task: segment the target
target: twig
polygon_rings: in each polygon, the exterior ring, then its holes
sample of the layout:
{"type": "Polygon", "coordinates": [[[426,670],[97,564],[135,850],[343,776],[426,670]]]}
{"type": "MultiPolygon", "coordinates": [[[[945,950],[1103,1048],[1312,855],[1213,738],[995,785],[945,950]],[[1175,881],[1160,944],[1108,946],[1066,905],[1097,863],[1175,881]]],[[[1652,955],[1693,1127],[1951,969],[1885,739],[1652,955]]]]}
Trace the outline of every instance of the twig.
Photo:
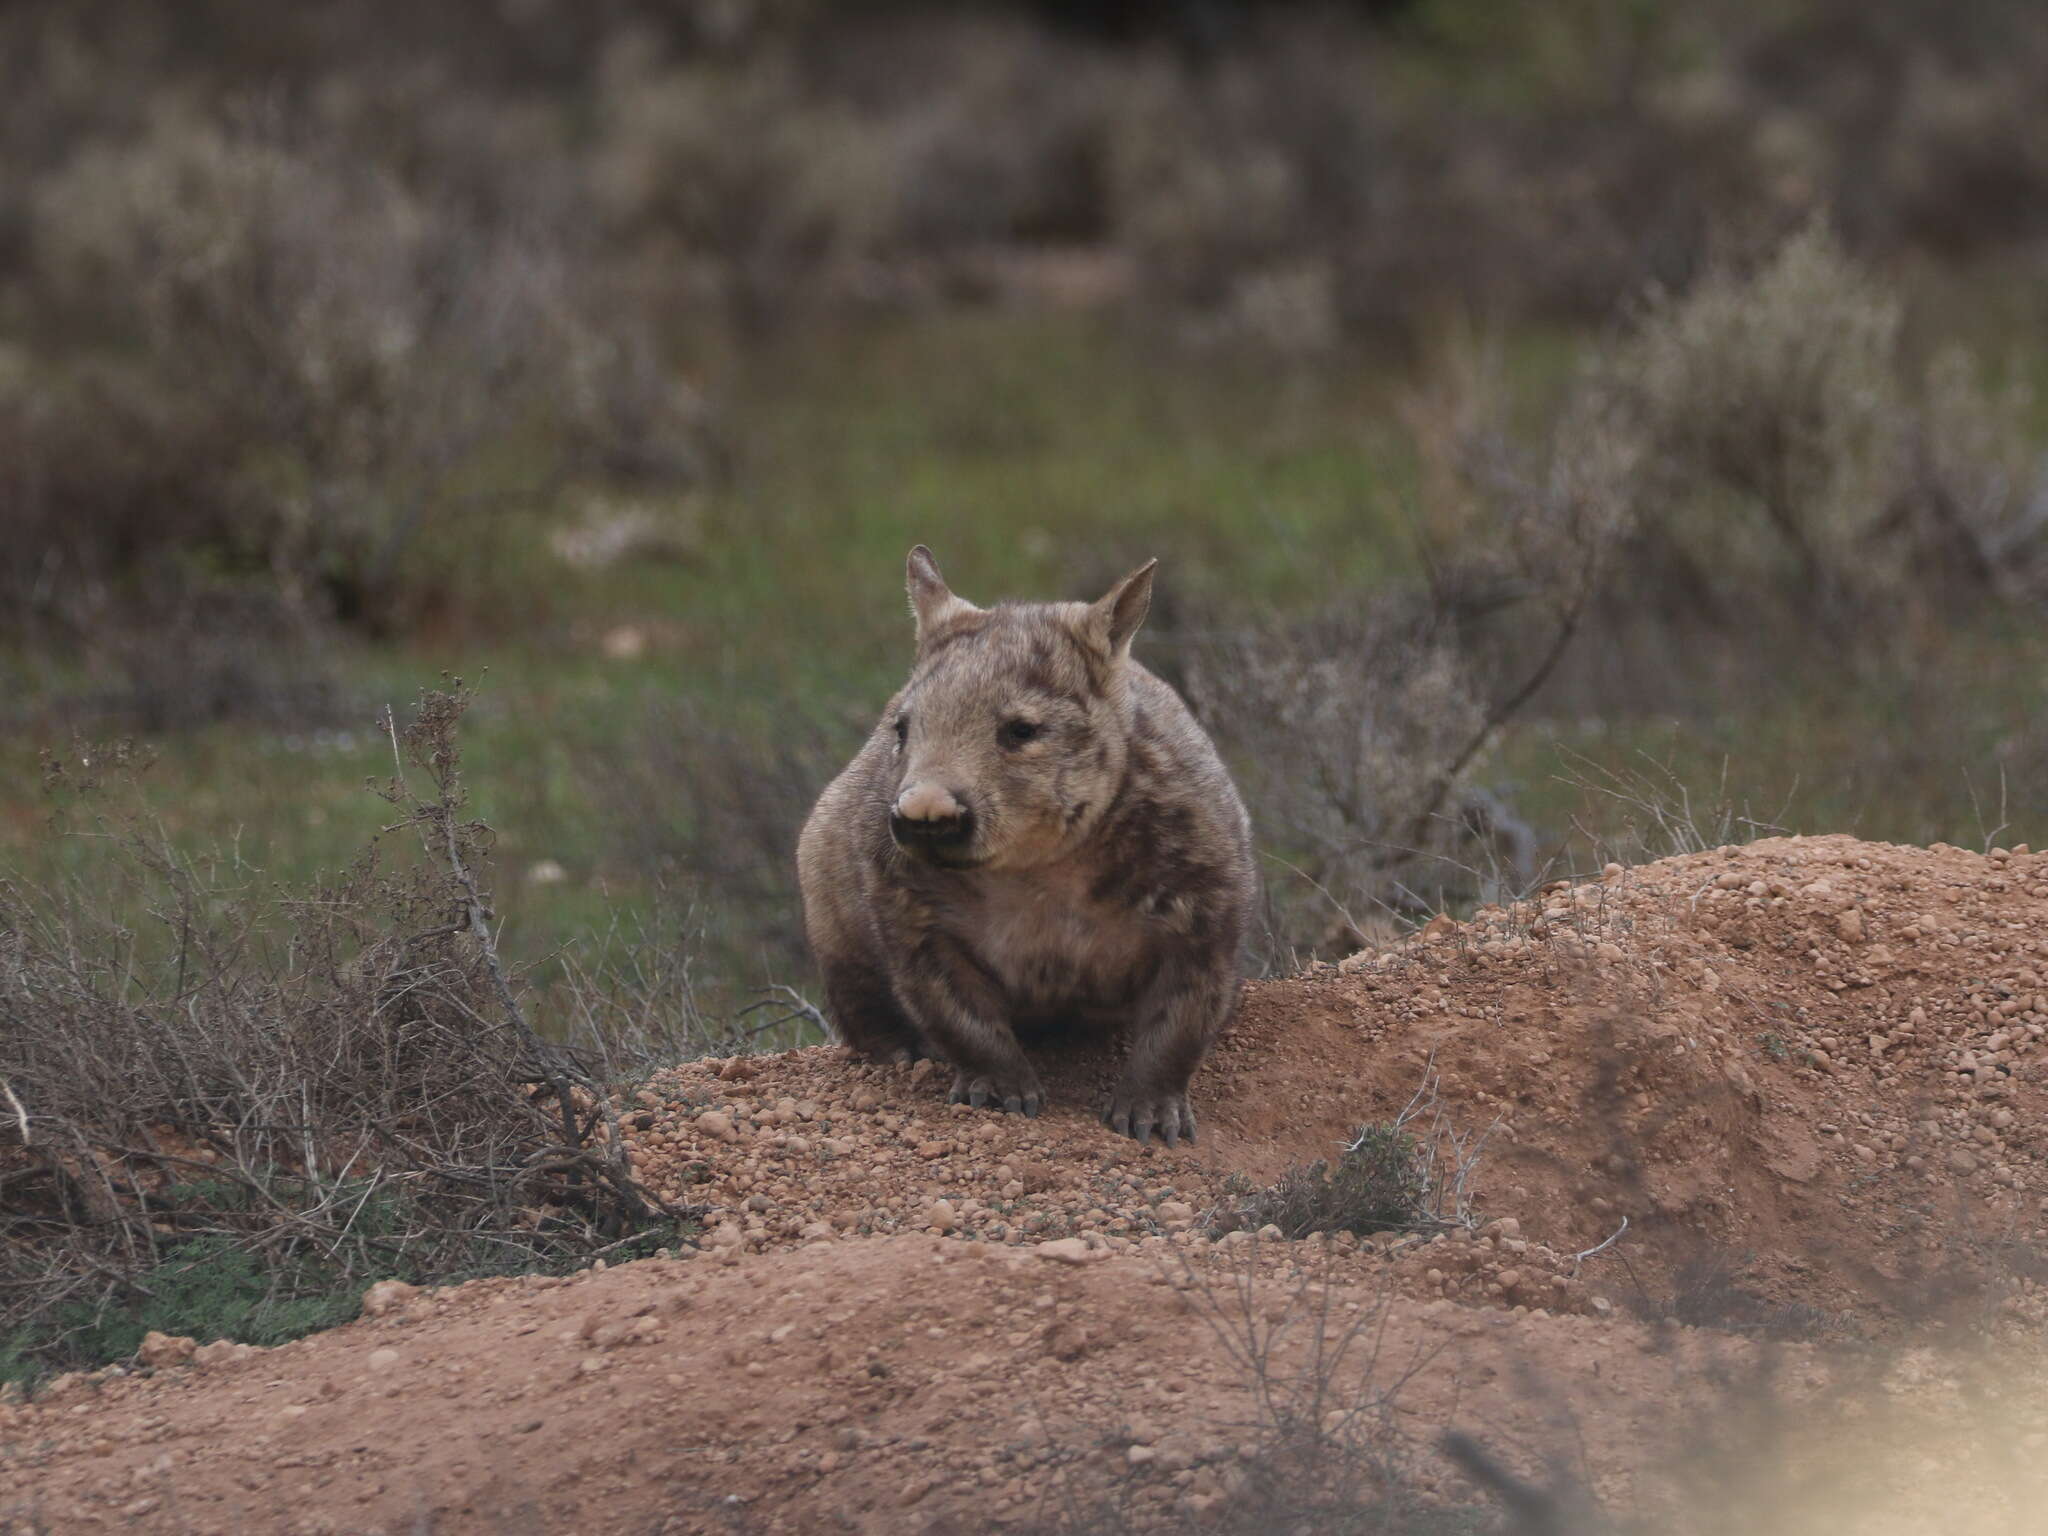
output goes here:
{"type": "Polygon", "coordinates": [[[1312,887],[1325,898],[1341,917],[1349,931],[1364,938],[1364,931],[1349,909],[1319,881],[1291,861],[1269,850],[1260,850],[1262,856],[1285,867],[1312,887]]]}
{"type": "MultiPolygon", "coordinates": [[[[433,829],[463,899],[468,928],[477,941],[494,989],[506,1014],[556,1099],[565,1138],[573,1145],[583,1145],[588,1139],[587,1128],[579,1128],[568,1075],[561,1069],[559,1053],[533,1029],[503,967],[479,883],[462,856],[460,831],[456,828],[452,769],[434,769],[436,799],[420,802],[415,818],[433,829]]],[[[585,1086],[593,1105],[591,1125],[601,1115],[611,1135],[604,1180],[618,1193],[635,1219],[646,1216],[649,1204],[665,1204],[647,1196],[642,1185],[628,1173],[607,1165],[624,1157],[625,1139],[609,1097],[594,1083],[585,1086]]],[[[404,765],[393,713],[387,705],[385,719],[401,787],[404,781],[404,765]]]]}
{"type": "Polygon", "coordinates": [[[761,989],[767,995],[739,1010],[737,1016],[743,1017],[781,1002],[786,1004],[786,1010],[771,1020],[742,1032],[744,1038],[752,1038],[796,1018],[803,1018],[812,1023],[829,1042],[834,1036],[834,1032],[822,1012],[792,987],[785,984],[775,984],[761,989]]]}
{"type": "Polygon", "coordinates": [[[1569,1512],[1557,1494],[1520,1479],[1488,1454],[1473,1438],[1459,1431],[1446,1432],[1439,1443],[1442,1453],[1473,1483],[1495,1496],[1509,1516],[1515,1536],[1565,1536],[1565,1531],[1584,1527],[1567,1524],[1569,1512]]]}
{"type": "Polygon", "coordinates": [[[4,1093],[7,1100],[14,1110],[18,1125],[22,1144],[25,1148],[30,1142],[30,1125],[28,1112],[6,1078],[0,1078],[0,1093],[4,1093]]]}
{"type": "Polygon", "coordinates": [[[1551,643],[1516,689],[1490,706],[1467,741],[1438,774],[1422,807],[1412,820],[1400,841],[1419,842],[1465,770],[1503,727],[1535,695],[1554,672],[1577,633],[1596,587],[1593,577],[1594,556],[1590,554],[1578,590],[1559,618],[1551,643]]]}
{"type": "Polygon", "coordinates": [[[1572,1277],[1576,1278],[1582,1261],[1598,1254],[1614,1244],[1628,1230],[1629,1220],[1625,1214],[1620,1225],[1615,1232],[1602,1242],[1588,1249],[1574,1255],[1572,1277]]]}

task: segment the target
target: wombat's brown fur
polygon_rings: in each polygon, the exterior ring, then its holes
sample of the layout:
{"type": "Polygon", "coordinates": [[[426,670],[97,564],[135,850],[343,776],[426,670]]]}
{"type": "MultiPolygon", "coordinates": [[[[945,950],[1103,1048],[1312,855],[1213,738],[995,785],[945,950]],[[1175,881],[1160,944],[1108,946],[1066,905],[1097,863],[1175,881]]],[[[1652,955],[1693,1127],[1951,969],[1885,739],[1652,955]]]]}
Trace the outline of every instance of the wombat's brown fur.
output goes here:
{"type": "Polygon", "coordinates": [[[1038,1075],[1019,1045],[1019,1032],[1069,1025],[1130,1028],[1128,1062],[1104,1119],[1142,1142],[1156,1129],[1169,1146],[1196,1133],[1188,1082],[1236,1005],[1241,941],[1256,892],[1247,815],[1213,747],[1173,690],[1129,657],[1131,642],[1150,604],[1153,563],[1125,578],[1097,603],[971,605],[949,591],[929,551],[920,545],[909,555],[908,580],[918,642],[913,670],[863,749],[823,794],[803,830],[798,854],[808,936],[824,976],[828,1011],[847,1046],[877,1059],[939,1054],[956,1068],[953,1099],[1036,1115],[1044,1097],[1038,1075]]]}

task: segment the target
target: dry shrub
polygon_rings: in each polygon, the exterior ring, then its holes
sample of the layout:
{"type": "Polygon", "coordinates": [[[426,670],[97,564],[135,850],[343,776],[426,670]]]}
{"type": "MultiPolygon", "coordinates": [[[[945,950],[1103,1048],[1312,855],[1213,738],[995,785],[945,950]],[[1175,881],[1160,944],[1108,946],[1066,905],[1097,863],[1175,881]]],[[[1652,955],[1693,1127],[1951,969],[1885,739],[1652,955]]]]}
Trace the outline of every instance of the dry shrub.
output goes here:
{"type": "Polygon", "coordinates": [[[1482,349],[1452,347],[1406,409],[1424,473],[1423,549],[1440,587],[1454,587],[1461,650],[1478,676],[1511,680],[1517,655],[1544,655],[1553,635],[1571,645],[1543,699],[1552,710],[1664,709],[1795,672],[1805,658],[1900,676],[1927,636],[1992,605],[2035,605],[2048,595],[2048,467],[2031,440],[2026,392],[2017,382],[1995,387],[1969,353],[1948,345],[1923,358],[1908,342],[1900,293],[1846,253],[1825,225],[1811,224],[1753,263],[1718,265],[1685,292],[1651,294],[1616,335],[1594,348],[1539,441],[1516,429],[1482,349]]]}
{"type": "Polygon", "coordinates": [[[1302,622],[1263,625],[1197,640],[1188,649],[1183,681],[1190,703],[1230,760],[1258,814],[1258,835],[1282,874],[1269,870],[1267,963],[1328,947],[1355,948],[1378,923],[1376,912],[1409,918],[1460,903],[1509,899],[1524,892],[1540,872],[1536,837],[1505,798],[1480,780],[1501,730],[1536,698],[1574,643],[1604,582],[1626,519],[1619,488],[1631,452],[1599,411],[1568,411],[1548,454],[1529,464],[1492,438],[1460,464],[1459,494],[1424,535],[1430,582],[1420,590],[1363,595],[1302,622]]]}
{"type": "Polygon", "coordinates": [[[1226,1186],[1231,1198],[1210,1217],[1217,1228],[1256,1232],[1273,1225],[1283,1240],[1294,1241],[1319,1233],[1346,1232],[1362,1236],[1385,1231],[1444,1232],[1478,1227],[1471,1186],[1493,1127],[1468,1132],[1453,1123],[1441,1100],[1439,1075],[1432,1060],[1408,1103],[1389,1121],[1365,1124],[1335,1157],[1289,1168],[1272,1186],[1256,1187],[1241,1175],[1232,1175],[1226,1186]]]}
{"type": "MultiPolygon", "coordinates": [[[[469,695],[423,694],[415,720],[392,738],[403,765],[383,792],[395,807],[393,829],[335,882],[301,894],[266,891],[254,870],[185,859],[139,825],[100,821],[103,877],[45,891],[0,881],[0,1080],[10,1112],[0,1118],[0,1349],[16,1370],[99,1362],[150,1326],[244,1336],[276,1331],[276,1307],[352,1299],[365,1281],[394,1274],[413,1279],[571,1262],[679,1218],[632,1177],[608,1092],[580,1051],[544,1039],[496,951],[483,881],[489,830],[465,818],[456,727],[469,695]],[[196,1315],[164,1318],[163,1296],[191,1291],[196,1315]]],[[[50,768],[59,793],[92,793],[127,764],[123,749],[81,749],[50,768]]],[[[307,1322],[333,1321],[330,1307],[313,1306],[307,1322]]]]}
{"type": "Polygon", "coordinates": [[[1100,163],[1113,87],[1106,62],[1040,31],[992,15],[970,13],[821,21],[805,45],[670,58],[646,33],[627,36],[606,57],[602,131],[591,162],[603,209],[625,243],[658,249],[688,272],[696,294],[752,332],[811,317],[823,304],[944,294],[971,280],[976,258],[990,246],[1100,239],[1104,223],[1100,163]]]}
{"type": "Polygon", "coordinates": [[[1796,589],[1823,603],[1844,600],[1846,583],[1866,574],[1856,556],[1871,523],[1882,513],[1904,407],[1893,365],[1902,313],[1897,296],[1847,260],[1830,234],[1817,225],[1792,239],[1754,273],[1712,272],[1681,297],[1653,299],[1630,338],[1604,358],[1598,385],[1618,399],[1643,447],[1643,470],[1635,492],[1638,527],[1646,541],[1671,545],[1706,587],[1732,598],[1729,588],[1796,589]]]}
{"type": "Polygon", "coordinates": [[[138,0],[106,0],[91,8],[20,4],[0,24],[0,147],[21,172],[0,186],[0,280],[30,230],[36,180],[83,139],[138,140],[176,106],[252,88],[296,101],[375,96],[394,75],[429,78],[431,87],[351,130],[366,162],[397,164],[378,137],[388,127],[507,184],[548,159],[597,189],[609,244],[604,266],[639,272],[682,314],[726,313],[754,326],[814,305],[988,291],[970,276],[978,247],[1088,244],[1125,258],[1137,280],[1112,286],[1179,331],[1313,348],[1359,332],[1417,339],[1446,309],[1502,319],[1602,319],[1647,280],[1683,285],[1716,240],[1750,245],[1830,211],[1857,252],[1960,262],[2031,250],[2048,226],[2048,154],[2039,125],[2048,50],[2027,0],[1962,0],[1935,13],[1905,0],[1663,7],[1595,0],[1539,8],[1444,0],[1425,5],[831,6],[798,0],[677,7],[632,0],[599,6],[268,8],[257,23],[240,0],[193,0],[173,25],[138,0]],[[465,123],[459,134],[416,133],[408,121],[465,123]]]}
{"type": "Polygon", "coordinates": [[[1587,386],[1634,437],[1639,451],[1631,483],[1637,562],[1687,584],[1678,596],[1727,623],[1754,606],[1812,605],[1821,617],[1879,632],[1897,631],[1901,603],[1938,616],[1962,602],[2026,593],[2037,580],[2045,536],[2039,495],[2024,488],[2029,456],[2018,395],[1993,396],[1968,355],[1950,348],[1917,374],[1900,341],[1902,305],[1895,292],[1849,258],[1824,226],[1813,224],[1751,271],[1716,270],[1683,296],[1654,299],[1626,338],[1601,357],[1587,386]]]}
{"type": "Polygon", "coordinates": [[[875,243],[874,222],[884,215],[888,169],[877,137],[844,105],[810,93],[793,60],[777,56],[673,64],[629,46],[614,55],[604,94],[605,130],[591,167],[601,209],[627,241],[650,243],[690,284],[696,296],[752,330],[767,326],[803,280],[862,256],[875,243]]]}
{"type": "Polygon", "coordinates": [[[1429,1184],[1415,1138],[1398,1125],[1366,1125],[1338,1157],[1289,1170],[1268,1189],[1245,1189],[1232,1214],[1237,1227],[1257,1231],[1268,1225],[1276,1226],[1282,1239],[1295,1240],[1316,1232],[1348,1232],[1359,1235],[1404,1230],[1427,1222],[1429,1184]]]}
{"type": "MultiPolygon", "coordinates": [[[[1246,1418],[1213,1427],[1230,1435],[1235,1458],[1218,1469],[1221,1490],[1211,1498],[1191,1499],[1164,1484],[1155,1468],[1138,1466],[1106,1496],[1081,1494],[1074,1475],[1062,1471],[1048,1494],[1049,1514],[1023,1527],[1032,1536],[1114,1536],[1159,1529],[1164,1514],[1173,1529],[1216,1536],[1475,1536],[1494,1527],[1483,1509],[1433,1499],[1419,1492],[1418,1471],[1431,1455],[1406,1423],[1402,1394],[1411,1380],[1432,1368],[1436,1346],[1398,1354],[1386,1344],[1390,1293],[1342,1311],[1341,1287],[1326,1283],[1311,1249],[1284,1293],[1259,1283],[1255,1264],[1222,1279],[1190,1268],[1181,1276],[1194,1312],[1222,1349],[1252,1399],[1246,1418]]],[[[1107,1429],[1098,1446],[1121,1462],[1131,1435],[1107,1429]]]]}
{"type": "Polygon", "coordinates": [[[0,429],[11,451],[0,578],[13,601],[78,626],[114,607],[243,584],[277,589],[287,604],[380,631],[404,626],[471,593],[522,552],[505,523],[544,506],[570,478],[681,477],[690,472],[689,423],[629,318],[603,313],[573,209],[550,197],[539,169],[519,194],[513,154],[479,172],[424,159],[406,172],[361,152],[373,129],[252,115],[225,119],[165,116],[139,138],[90,141],[38,188],[29,291],[50,356],[0,383],[0,429]]]}
{"type": "Polygon", "coordinates": [[[1462,793],[1470,745],[1485,729],[1486,711],[1459,651],[1431,615],[1405,612],[1391,601],[1367,612],[1338,610],[1295,624],[1272,624],[1211,638],[1191,647],[1185,661],[1185,690],[1191,706],[1231,763],[1248,803],[1258,808],[1256,832],[1274,861],[1266,872],[1272,932],[1266,963],[1283,964],[1294,950],[1312,953],[1327,941],[1353,948],[1381,911],[1432,908],[1446,883],[1462,887],[1467,877],[1452,861],[1473,852],[1462,793]]]}

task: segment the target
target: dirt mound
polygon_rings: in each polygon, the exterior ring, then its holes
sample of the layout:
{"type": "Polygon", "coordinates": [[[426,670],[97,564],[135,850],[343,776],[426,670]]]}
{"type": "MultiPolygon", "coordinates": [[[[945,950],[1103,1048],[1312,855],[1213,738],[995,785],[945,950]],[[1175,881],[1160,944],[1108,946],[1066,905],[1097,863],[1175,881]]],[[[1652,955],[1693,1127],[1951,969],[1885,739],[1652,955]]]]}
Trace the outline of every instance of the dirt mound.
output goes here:
{"type": "Polygon", "coordinates": [[[1336,1151],[1365,1124],[1392,1120],[1423,1092],[1477,1150],[1467,1191],[1479,1216],[1508,1216],[1560,1252],[1579,1253],[1629,1224],[1625,1247],[1661,1279],[1704,1262],[1737,1263],[1766,1296],[1827,1311],[1860,1328],[1892,1318],[1934,1267],[1955,1270],[1971,1245],[2041,1237],[2048,1177],[2041,1126],[2048,1093],[2048,855],[1911,849],[1829,837],[1780,839],[1623,870],[1460,925],[1441,918],[1418,941],[1249,989],[1242,1015],[1201,1078],[1202,1144],[1190,1152],[1136,1147],[1091,1120],[1116,1069],[1108,1053],[1070,1053],[1053,1064],[1049,1115],[1030,1123],[947,1105],[936,1071],[849,1066],[835,1049],[691,1064],[650,1083],[632,1122],[636,1162],[665,1194],[706,1205],[716,1241],[756,1249],[832,1237],[931,1229],[1002,1242],[1080,1235],[1118,1246],[1155,1233],[1186,1245],[1230,1211],[1229,1173],[1263,1179],[1336,1151]]]}
{"type": "MultiPolygon", "coordinates": [[[[693,1064],[659,1076],[626,1109],[633,1158],[651,1184],[706,1211],[705,1253],[557,1281],[478,1282],[285,1348],[74,1381],[0,1417],[18,1483],[55,1529],[122,1523],[167,1530],[962,1529],[1056,1523],[1073,1502],[1113,1496],[1137,1527],[1216,1520],[1258,1489],[1267,1441],[1338,1419],[1422,1497],[1477,1499],[1430,1450],[1442,1427],[1472,1428],[1529,1474],[1562,1455],[1595,1490],[1627,1504],[1675,1494],[1667,1451],[1697,1434],[1707,1362],[1725,1383],[1774,1360],[1774,1392],[1825,1396],[1858,1359],[1855,1342],[1923,1343],[1958,1321],[2027,1354],[2042,1307],[2030,1277],[2048,1186],[2041,1133],[2048,1020],[2048,856],[1889,847],[1830,837],[1779,839],[1622,870],[1286,981],[1259,984],[1197,1086],[1202,1142],[1173,1152],[1116,1138],[1091,1117],[1116,1068],[1108,1052],[1062,1055],[1048,1074],[1053,1108],[1033,1122],[948,1106],[938,1073],[851,1065],[836,1048],[693,1064]],[[1245,1185],[1333,1153],[1361,1127],[1403,1116],[1439,1156],[1447,1221],[1434,1233],[1282,1243],[1244,1229],[1245,1185]],[[1289,1397],[1316,1379],[1337,1397],[1289,1397]]],[[[2042,1434],[2041,1393],[2005,1389],[1997,1436],[1965,1435],[1961,1458],[2042,1434]]],[[[1893,1405],[1949,1403],[1953,1358],[1878,1385],[1893,1405]]],[[[1916,1507],[1916,1456],[1864,1478],[1896,1520],[1916,1507]]]]}

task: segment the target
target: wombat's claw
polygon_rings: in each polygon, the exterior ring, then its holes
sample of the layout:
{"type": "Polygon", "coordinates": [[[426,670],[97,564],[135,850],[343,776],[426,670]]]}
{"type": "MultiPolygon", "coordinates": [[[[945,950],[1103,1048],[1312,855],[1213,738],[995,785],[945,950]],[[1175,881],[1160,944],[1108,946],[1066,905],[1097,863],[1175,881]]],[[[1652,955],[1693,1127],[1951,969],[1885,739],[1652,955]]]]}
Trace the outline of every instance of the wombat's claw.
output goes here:
{"type": "Polygon", "coordinates": [[[1119,1133],[1146,1145],[1155,1130],[1166,1147],[1172,1150],[1183,1138],[1191,1145],[1197,1140],[1194,1114],[1183,1095],[1134,1098],[1119,1092],[1103,1114],[1103,1122],[1119,1133]]]}
{"type": "Polygon", "coordinates": [[[1042,1091],[1035,1087],[1019,1091],[1005,1091],[1006,1087],[985,1076],[973,1077],[961,1072],[956,1077],[948,1097],[951,1103],[966,1103],[975,1108],[989,1107],[992,1103],[1001,1111],[1036,1119],[1043,1105],[1042,1091]]]}

